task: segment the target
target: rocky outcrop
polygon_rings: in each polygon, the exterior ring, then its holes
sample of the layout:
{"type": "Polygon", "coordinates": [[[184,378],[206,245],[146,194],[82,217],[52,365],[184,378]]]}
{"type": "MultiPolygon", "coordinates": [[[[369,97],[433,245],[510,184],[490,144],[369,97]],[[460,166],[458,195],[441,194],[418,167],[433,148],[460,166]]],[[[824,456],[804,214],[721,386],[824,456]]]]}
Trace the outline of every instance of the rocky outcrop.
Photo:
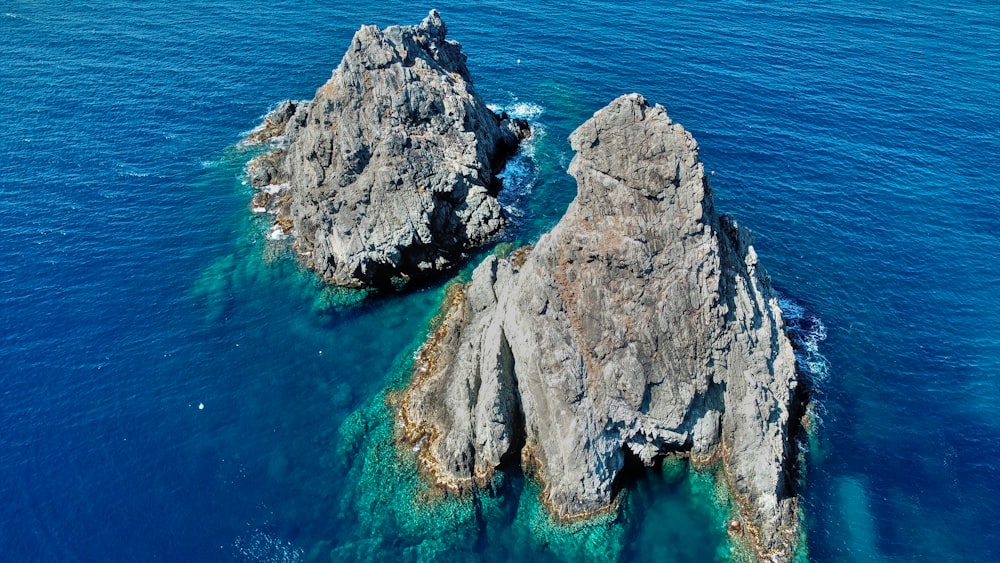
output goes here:
{"type": "Polygon", "coordinates": [[[357,32],[338,68],[310,102],[281,104],[249,138],[259,142],[283,135],[283,147],[250,161],[248,173],[254,187],[263,190],[255,196],[254,209],[277,214],[276,224],[295,237],[294,247],[306,265],[332,284],[351,286],[376,286],[452,267],[468,250],[492,239],[505,224],[506,218],[495,196],[501,186],[497,175],[506,159],[529,132],[525,122],[492,113],[476,92],[459,43],[446,39],[446,27],[437,11],[433,11],[417,26],[379,28],[365,25],[357,32]]]}
{"type": "Polygon", "coordinates": [[[694,138],[661,108],[634,94],[615,99],[569,137],[577,153],[568,170],[578,181],[578,194],[559,223],[532,248],[522,249],[505,258],[490,257],[475,269],[470,283],[454,291],[441,323],[419,355],[412,384],[400,399],[400,420],[406,439],[420,450],[420,466],[439,485],[456,491],[485,483],[502,463],[522,461],[535,467],[544,485],[543,498],[554,514],[567,519],[584,516],[613,506],[615,480],[629,457],[650,465],[663,454],[678,453],[704,465],[718,461],[742,510],[730,529],[741,531],[761,557],[787,559],[795,541],[797,522],[788,424],[797,386],[794,356],[768,276],[759,265],[748,232],[729,217],[717,215],[694,138]]]}

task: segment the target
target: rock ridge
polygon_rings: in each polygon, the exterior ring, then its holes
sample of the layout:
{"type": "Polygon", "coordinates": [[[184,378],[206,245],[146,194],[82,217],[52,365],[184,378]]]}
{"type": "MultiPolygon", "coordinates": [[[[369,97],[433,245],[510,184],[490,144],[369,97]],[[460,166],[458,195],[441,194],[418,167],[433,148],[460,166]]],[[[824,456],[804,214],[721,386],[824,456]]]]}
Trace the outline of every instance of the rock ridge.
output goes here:
{"type": "Polygon", "coordinates": [[[275,141],[280,147],[249,162],[248,175],[256,192],[252,205],[255,211],[275,214],[275,230],[295,238],[293,247],[304,263],[330,284],[359,287],[383,286],[451,268],[471,249],[494,239],[507,220],[495,194],[502,188],[498,174],[521,140],[531,134],[526,122],[490,111],[475,90],[460,44],[446,38],[447,27],[435,9],[418,26],[361,27],[330,80],[318,89],[312,101],[282,103],[248,139],[256,142],[275,141]]]}
{"type": "Polygon", "coordinates": [[[718,463],[741,510],[729,532],[739,531],[761,559],[788,560],[797,541],[798,517],[793,475],[796,461],[789,431],[799,390],[794,355],[768,275],[758,263],[749,232],[728,216],[717,214],[695,140],[658,105],[652,106],[639,94],[618,97],[569,136],[576,154],[568,169],[578,182],[578,194],[559,223],[533,246],[504,257],[489,256],[474,270],[470,283],[452,290],[442,320],[417,357],[413,380],[398,402],[402,438],[419,449],[419,466],[437,485],[457,492],[486,484],[500,465],[512,458],[534,468],[543,484],[543,501],[557,517],[571,520],[613,507],[615,480],[625,465],[626,453],[649,465],[662,455],[687,455],[696,463],[718,463]]]}

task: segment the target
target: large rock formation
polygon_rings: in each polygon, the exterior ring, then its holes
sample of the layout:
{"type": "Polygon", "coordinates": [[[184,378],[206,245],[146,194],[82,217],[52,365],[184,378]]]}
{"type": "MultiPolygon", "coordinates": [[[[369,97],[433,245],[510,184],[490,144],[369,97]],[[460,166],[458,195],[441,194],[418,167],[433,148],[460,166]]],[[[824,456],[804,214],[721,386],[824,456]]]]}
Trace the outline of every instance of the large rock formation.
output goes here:
{"type": "Polygon", "coordinates": [[[569,137],[577,153],[568,170],[578,180],[578,194],[559,223],[534,246],[503,258],[490,257],[475,269],[470,283],[454,293],[442,322],[420,353],[412,385],[400,400],[400,416],[406,439],[419,448],[421,466],[437,484],[455,491],[486,482],[502,462],[520,459],[535,466],[544,485],[544,502],[560,517],[574,519],[612,506],[615,479],[626,462],[626,450],[646,464],[672,451],[706,464],[718,460],[741,507],[740,522],[734,522],[762,557],[786,558],[794,545],[797,520],[790,457],[789,422],[797,385],[794,356],[768,276],[758,264],[749,233],[727,216],[717,216],[694,138],[661,108],[634,94],[614,100],[569,137]]]}
{"type": "Polygon", "coordinates": [[[275,226],[296,237],[294,246],[307,265],[332,284],[354,286],[384,285],[391,280],[449,268],[471,248],[492,239],[506,222],[495,196],[501,185],[496,175],[528,131],[525,122],[494,114],[476,93],[459,43],[446,39],[446,28],[437,11],[432,11],[419,26],[378,28],[362,26],[331,79],[317,91],[311,103],[286,102],[270,115],[250,139],[260,141],[284,135],[286,146],[251,161],[247,168],[253,185],[261,190],[254,198],[254,208],[276,214],[275,226]]]}

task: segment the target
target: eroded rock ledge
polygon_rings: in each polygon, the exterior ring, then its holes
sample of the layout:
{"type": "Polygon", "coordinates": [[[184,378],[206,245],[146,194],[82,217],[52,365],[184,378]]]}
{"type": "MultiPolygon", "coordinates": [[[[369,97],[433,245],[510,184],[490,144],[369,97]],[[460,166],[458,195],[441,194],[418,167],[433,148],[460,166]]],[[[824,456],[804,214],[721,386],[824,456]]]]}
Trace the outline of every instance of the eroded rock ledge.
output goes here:
{"type": "Polygon", "coordinates": [[[577,129],[569,139],[577,153],[568,170],[578,181],[578,194],[559,223],[534,246],[504,258],[490,257],[476,268],[469,284],[453,292],[443,321],[419,355],[412,384],[400,400],[399,416],[406,440],[420,448],[420,467],[440,486],[457,491],[487,482],[502,462],[519,459],[534,466],[544,484],[543,499],[557,517],[576,518],[613,506],[613,481],[624,466],[626,449],[647,464],[667,453],[683,452],[699,463],[719,462],[741,509],[739,529],[761,558],[788,559],[794,546],[797,532],[797,505],[792,483],[789,423],[797,388],[794,356],[768,276],[758,263],[748,232],[727,216],[716,214],[695,140],[660,107],[634,94],[618,98],[577,129]]]}
{"type": "Polygon", "coordinates": [[[254,210],[276,214],[275,228],[295,238],[294,247],[306,265],[332,284],[350,286],[376,286],[452,267],[467,250],[491,240],[505,224],[506,218],[495,196],[501,186],[497,175],[506,159],[529,132],[526,122],[493,113],[476,93],[459,43],[446,39],[446,27],[436,10],[417,26],[361,27],[332,77],[309,102],[284,102],[248,139],[261,142],[283,136],[285,146],[251,161],[247,168],[252,185],[260,190],[254,197],[254,210]]]}

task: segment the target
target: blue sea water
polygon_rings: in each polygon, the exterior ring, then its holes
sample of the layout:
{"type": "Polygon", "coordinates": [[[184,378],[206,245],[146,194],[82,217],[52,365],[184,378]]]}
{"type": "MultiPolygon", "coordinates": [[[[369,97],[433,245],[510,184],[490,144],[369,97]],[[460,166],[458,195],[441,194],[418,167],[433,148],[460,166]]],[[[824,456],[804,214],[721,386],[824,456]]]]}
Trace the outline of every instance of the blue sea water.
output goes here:
{"type": "Polygon", "coordinates": [[[803,494],[807,559],[818,561],[992,561],[1000,559],[1000,417],[1000,179],[1000,4],[990,1],[866,1],[617,3],[591,0],[568,6],[500,1],[474,3],[217,2],[4,0],[0,10],[0,559],[12,561],[218,561],[591,559],[701,561],[731,557],[719,506],[726,500],[709,476],[671,465],[632,484],[616,517],[575,527],[555,527],[538,508],[536,484],[511,474],[498,494],[470,500],[434,498],[414,476],[405,453],[391,446],[392,420],[386,398],[399,384],[443,297],[441,285],[351,304],[298,268],[250,215],[242,166],[254,151],[238,141],[279,99],[308,97],[330,76],[359,24],[413,24],[436,6],[468,55],[479,92],[490,102],[529,115],[540,134],[509,170],[505,203],[517,219],[508,239],[528,243],[555,223],[574,194],[567,134],[619,93],[641,91],[694,133],[715,188],[717,207],[756,231],[757,250],[814,350],[803,353],[817,401],[803,494]]]}

